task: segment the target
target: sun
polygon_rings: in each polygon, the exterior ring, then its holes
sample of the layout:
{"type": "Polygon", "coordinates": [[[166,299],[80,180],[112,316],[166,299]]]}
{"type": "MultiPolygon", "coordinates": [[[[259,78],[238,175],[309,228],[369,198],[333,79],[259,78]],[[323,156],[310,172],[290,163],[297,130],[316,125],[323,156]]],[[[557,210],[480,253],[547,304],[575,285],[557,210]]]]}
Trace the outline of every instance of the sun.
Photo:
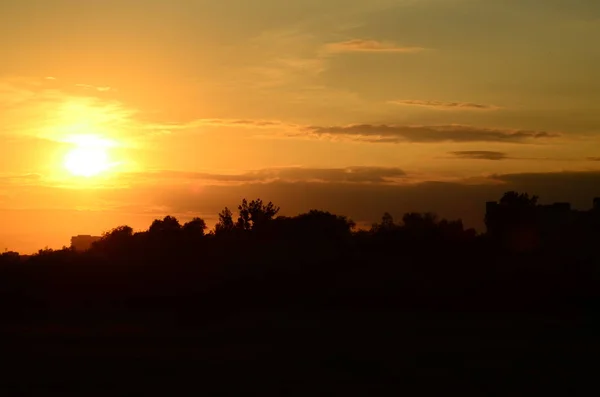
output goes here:
{"type": "Polygon", "coordinates": [[[110,168],[108,160],[108,156],[105,150],[101,148],[91,148],[79,147],[73,149],[66,155],[64,164],[66,169],[72,174],[76,176],[81,176],[88,177],[96,175],[110,168]]]}
{"type": "Polygon", "coordinates": [[[101,139],[95,136],[84,135],[75,137],[69,141],[76,146],[68,152],[64,159],[64,166],[71,174],[75,176],[92,177],[110,169],[114,165],[110,160],[108,149],[110,142],[101,139]]]}

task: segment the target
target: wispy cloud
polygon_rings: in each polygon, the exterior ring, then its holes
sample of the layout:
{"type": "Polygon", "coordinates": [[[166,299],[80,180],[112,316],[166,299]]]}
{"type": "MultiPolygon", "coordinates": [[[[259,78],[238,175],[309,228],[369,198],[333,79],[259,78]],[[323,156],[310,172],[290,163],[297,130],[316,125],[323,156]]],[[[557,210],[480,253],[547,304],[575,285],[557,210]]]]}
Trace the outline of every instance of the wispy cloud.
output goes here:
{"type": "Polygon", "coordinates": [[[35,173],[29,173],[27,174],[0,174],[0,187],[4,185],[10,184],[25,185],[35,184],[39,183],[42,179],[42,175],[35,173]]]}
{"type": "Polygon", "coordinates": [[[187,172],[168,170],[162,170],[123,174],[122,177],[127,178],[134,182],[147,181],[155,183],[159,180],[186,182],[203,182],[210,184],[268,183],[277,181],[286,182],[345,183],[378,183],[382,184],[395,182],[408,176],[404,170],[394,167],[373,167],[361,166],[362,167],[326,168],[285,167],[264,169],[236,174],[222,174],[199,172],[187,172]]]}
{"type": "MultiPolygon", "coordinates": [[[[150,124],[145,128],[169,134],[176,131],[190,131],[204,127],[223,128],[241,128],[253,130],[264,130],[264,134],[254,136],[262,138],[296,138],[346,140],[370,143],[422,143],[455,142],[459,143],[472,142],[530,143],[559,137],[561,134],[543,131],[493,128],[454,124],[444,125],[407,125],[385,124],[376,125],[372,124],[355,124],[340,126],[314,126],[289,123],[281,120],[255,119],[198,119],[183,123],[150,124]]],[[[473,155],[486,152],[473,151],[473,155]]],[[[468,156],[465,151],[462,156],[468,156]]]]}
{"type": "Polygon", "coordinates": [[[334,137],[345,137],[366,142],[383,143],[392,143],[409,142],[422,143],[445,142],[492,142],[523,143],[543,139],[556,137],[559,135],[542,131],[520,130],[489,128],[464,125],[443,125],[429,126],[419,125],[415,126],[409,125],[387,125],[360,124],[344,126],[314,126],[306,128],[303,133],[310,136],[321,137],[325,136],[334,137]]]}
{"type": "Polygon", "coordinates": [[[245,69],[246,73],[242,73],[234,79],[240,79],[239,84],[257,89],[272,89],[276,87],[294,85],[298,87],[307,85],[320,84],[317,80],[323,72],[330,68],[330,59],[332,55],[343,53],[411,53],[421,52],[427,49],[416,46],[402,46],[394,43],[375,40],[355,39],[337,42],[323,43],[312,33],[307,33],[304,29],[293,28],[263,32],[250,40],[249,49],[263,54],[258,63],[253,65],[249,64],[245,69]]]}
{"type": "Polygon", "coordinates": [[[183,122],[177,122],[149,123],[142,126],[143,129],[152,135],[166,135],[178,132],[192,131],[200,129],[204,127],[223,128],[240,128],[254,130],[265,130],[276,129],[284,131],[298,129],[299,125],[288,123],[282,121],[276,120],[246,119],[206,118],[202,118],[183,122]]]}
{"type": "Polygon", "coordinates": [[[500,109],[499,107],[492,105],[474,103],[466,102],[448,102],[442,101],[420,100],[395,100],[388,103],[392,104],[406,106],[415,106],[428,108],[440,110],[495,110],[500,109]]]}
{"type": "Polygon", "coordinates": [[[454,151],[449,153],[459,158],[466,159],[489,160],[503,160],[508,158],[506,153],[493,151],[454,151]]]}
{"type": "Polygon", "coordinates": [[[303,58],[299,57],[277,58],[260,65],[249,68],[252,80],[243,83],[258,88],[270,88],[309,81],[313,79],[323,72],[327,70],[328,66],[326,59],[316,57],[307,57],[303,58]]]}
{"type": "Polygon", "coordinates": [[[324,50],[329,53],[361,52],[378,53],[413,53],[425,51],[426,48],[415,46],[401,46],[394,43],[375,40],[357,39],[354,39],[345,41],[326,44],[324,50]]]}
{"type": "Polygon", "coordinates": [[[276,120],[247,119],[201,119],[194,121],[194,124],[201,125],[206,125],[228,127],[260,128],[286,127],[295,126],[295,125],[276,120]]]}
{"type": "Polygon", "coordinates": [[[95,86],[87,84],[76,84],[76,86],[81,88],[98,91],[100,92],[104,92],[113,90],[113,88],[108,86],[95,86]]]}
{"type": "Polygon", "coordinates": [[[24,77],[16,79],[0,79],[0,118],[4,119],[0,129],[0,133],[18,137],[20,139],[31,137],[53,141],[61,141],[68,136],[82,134],[101,135],[118,141],[124,144],[143,137],[150,122],[142,120],[140,111],[110,95],[115,90],[83,84],[64,83],[56,78],[29,78],[24,77]]]}
{"type": "Polygon", "coordinates": [[[559,134],[542,131],[480,127],[467,125],[406,125],[384,124],[377,125],[371,124],[356,124],[341,126],[315,126],[295,124],[279,120],[243,119],[198,119],[183,123],[150,124],[145,128],[168,133],[178,131],[193,130],[205,127],[224,128],[241,128],[253,130],[265,130],[265,134],[255,136],[263,138],[307,138],[326,139],[373,143],[400,143],[404,142],[423,143],[452,142],[489,142],[526,143],[559,137],[559,134]]]}

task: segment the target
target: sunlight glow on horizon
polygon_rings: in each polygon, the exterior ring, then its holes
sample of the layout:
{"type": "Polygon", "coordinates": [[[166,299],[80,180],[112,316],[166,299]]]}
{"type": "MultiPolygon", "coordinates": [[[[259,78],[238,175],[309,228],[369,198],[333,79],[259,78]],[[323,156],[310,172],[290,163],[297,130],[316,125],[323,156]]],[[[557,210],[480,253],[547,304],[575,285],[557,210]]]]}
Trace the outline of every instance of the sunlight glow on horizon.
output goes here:
{"type": "MultiPolygon", "coordinates": [[[[483,228],[480,203],[466,193],[493,199],[505,187],[528,190],[550,200],[586,203],[600,191],[600,119],[600,52],[588,43],[600,40],[600,31],[594,22],[600,14],[600,0],[472,2],[454,0],[242,1],[217,2],[153,0],[140,12],[140,1],[13,1],[0,1],[0,40],[3,56],[0,65],[0,213],[4,229],[0,231],[0,247],[28,251],[47,244],[59,248],[70,233],[97,233],[96,224],[115,226],[136,218],[138,213],[163,215],[198,211],[216,216],[223,206],[237,205],[240,197],[269,199],[291,213],[319,207],[370,225],[384,213],[424,210],[463,217],[466,225],[483,228]],[[78,209],[105,211],[102,216],[87,216],[78,209]]],[[[145,219],[130,226],[147,226],[145,219]]]]}

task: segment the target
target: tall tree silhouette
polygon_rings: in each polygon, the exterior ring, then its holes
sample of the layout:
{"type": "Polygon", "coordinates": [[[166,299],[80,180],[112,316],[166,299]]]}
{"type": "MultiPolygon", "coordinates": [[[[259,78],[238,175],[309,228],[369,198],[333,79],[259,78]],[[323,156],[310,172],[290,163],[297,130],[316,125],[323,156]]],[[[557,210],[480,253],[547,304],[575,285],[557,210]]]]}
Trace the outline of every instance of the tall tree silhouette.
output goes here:
{"type": "Polygon", "coordinates": [[[204,233],[207,228],[206,222],[202,218],[196,217],[183,225],[182,229],[185,234],[189,236],[204,236],[204,233]]]}
{"type": "Polygon", "coordinates": [[[275,206],[271,201],[265,205],[261,199],[252,200],[249,204],[245,198],[238,207],[239,215],[236,226],[240,229],[245,230],[249,230],[262,227],[265,223],[273,219],[275,215],[279,212],[280,208],[275,206]]]}
{"type": "Polygon", "coordinates": [[[233,214],[229,208],[225,207],[218,215],[219,220],[215,227],[215,234],[225,234],[230,232],[234,229],[235,225],[233,219],[233,214]]]}
{"type": "Polygon", "coordinates": [[[432,213],[423,213],[425,214],[411,212],[413,213],[408,213],[403,216],[404,227],[409,230],[419,231],[426,230],[430,230],[434,228],[437,224],[438,220],[436,215],[432,213]]]}
{"type": "Polygon", "coordinates": [[[179,222],[175,217],[169,216],[165,216],[162,220],[156,219],[151,225],[148,231],[152,234],[165,233],[171,233],[169,234],[175,233],[181,230],[181,226],[179,222]]]}
{"type": "Polygon", "coordinates": [[[99,241],[94,242],[92,245],[92,249],[109,253],[117,254],[125,250],[132,240],[133,236],[133,229],[129,226],[124,225],[113,228],[109,231],[104,233],[99,241]]]}
{"type": "Polygon", "coordinates": [[[301,214],[293,218],[289,218],[291,222],[292,229],[294,234],[298,234],[302,238],[307,238],[320,240],[324,241],[330,239],[333,241],[350,237],[352,230],[356,225],[353,221],[344,216],[336,215],[326,211],[316,210],[311,210],[307,213],[301,214]]]}
{"type": "Polygon", "coordinates": [[[394,222],[393,216],[390,213],[386,212],[382,215],[381,223],[374,223],[371,228],[371,233],[384,233],[393,231],[397,229],[397,225],[394,222]]]}
{"type": "Polygon", "coordinates": [[[530,197],[528,193],[519,193],[515,191],[509,191],[504,194],[500,200],[500,204],[516,208],[517,207],[525,207],[529,208],[534,207],[537,205],[539,197],[535,195],[530,197]]]}

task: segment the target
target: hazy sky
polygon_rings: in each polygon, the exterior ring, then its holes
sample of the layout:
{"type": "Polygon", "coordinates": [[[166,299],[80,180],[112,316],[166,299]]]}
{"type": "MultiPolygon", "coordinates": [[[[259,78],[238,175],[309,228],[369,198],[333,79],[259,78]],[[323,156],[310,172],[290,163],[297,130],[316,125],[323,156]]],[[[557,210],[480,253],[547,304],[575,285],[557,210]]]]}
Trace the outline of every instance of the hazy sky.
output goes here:
{"type": "Polygon", "coordinates": [[[596,0],[178,0],[2,0],[0,8],[0,247],[28,252],[44,246],[66,246],[73,234],[97,234],[124,223],[140,231],[154,219],[171,213],[183,221],[199,214],[211,224],[222,206],[235,207],[242,197],[271,199],[289,216],[315,207],[347,215],[367,226],[388,210],[399,219],[404,212],[432,210],[443,216],[464,218],[466,224],[481,229],[485,201],[499,198],[504,190],[519,189],[542,196],[542,201],[569,201],[588,209],[594,195],[600,196],[600,2],[596,0]],[[77,167],[93,167],[95,162],[107,169],[94,176],[77,176],[77,167]]]}

